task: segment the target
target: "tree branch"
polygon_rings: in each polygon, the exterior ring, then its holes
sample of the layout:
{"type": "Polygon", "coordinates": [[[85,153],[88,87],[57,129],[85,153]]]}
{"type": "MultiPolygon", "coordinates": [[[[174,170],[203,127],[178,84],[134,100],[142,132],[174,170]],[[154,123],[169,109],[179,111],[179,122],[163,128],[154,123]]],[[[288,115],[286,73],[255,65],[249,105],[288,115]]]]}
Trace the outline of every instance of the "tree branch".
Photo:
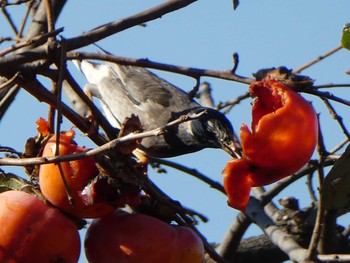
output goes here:
{"type": "Polygon", "coordinates": [[[246,215],[263,230],[266,235],[268,235],[272,242],[288,255],[290,260],[293,260],[299,262],[305,262],[307,254],[307,250],[303,248],[294,240],[292,236],[284,231],[274,224],[274,223],[265,213],[258,200],[253,197],[252,196],[247,209],[246,215]]]}
{"type": "Polygon", "coordinates": [[[102,39],[124,30],[159,18],[169,13],[185,7],[197,1],[198,0],[169,0],[165,2],[154,7],[123,19],[112,22],[98,27],[80,35],[80,36],[69,39],[67,39],[67,50],[71,50],[80,48],[88,45],[98,41],[102,39]]]}
{"type": "MultiPolygon", "coordinates": [[[[149,131],[137,133],[131,133],[124,136],[105,143],[97,148],[88,150],[84,152],[59,156],[47,157],[21,158],[22,159],[8,157],[0,159],[0,166],[20,166],[37,165],[51,163],[57,163],[75,160],[97,155],[103,152],[116,147],[122,143],[129,141],[139,140],[147,137],[158,136],[162,135],[169,128],[175,126],[181,123],[199,118],[206,114],[205,110],[195,114],[183,115],[176,119],[168,123],[164,127],[160,127],[149,131]]],[[[65,110],[64,104],[62,104],[62,110],[65,110]]]]}
{"type": "Polygon", "coordinates": [[[152,61],[148,59],[137,59],[129,58],[107,54],[94,53],[82,52],[69,52],[67,55],[67,59],[73,60],[75,59],[80,60],[87,59],[91,59],[112,62],[117,63],[123,65],[130,65],[142,67],[150,68],[167,71],[184,75],[192,77],[198,79],[203,76],[212,77],[223,79],[231,80],[243,83],[249,84],[255,80],[253,79],[239,76],[234,73],[230,70],[222,70],[224,71],[206,69],[190,68],[188,67],[178,66],[152,61]]]}

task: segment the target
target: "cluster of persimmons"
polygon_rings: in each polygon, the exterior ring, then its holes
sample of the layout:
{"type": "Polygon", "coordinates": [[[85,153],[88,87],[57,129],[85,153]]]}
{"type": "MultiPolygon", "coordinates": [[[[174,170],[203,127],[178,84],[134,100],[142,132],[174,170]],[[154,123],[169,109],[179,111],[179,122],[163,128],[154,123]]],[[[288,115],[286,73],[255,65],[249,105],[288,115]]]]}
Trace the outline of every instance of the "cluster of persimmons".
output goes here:
{"type": "MultiPolygon", "coordinates": [[[[201,240],[194,231],[184,226],[175,226],[154,217],[138,213],[129,213],[119,209],[126,205],[137,206],[140,201],[140,190],[137,186],[113,196],[113,203],[110,202],[112,192],[109,188],[108,178],[99,178],[100,171],[94,158],[86,157],[75,160],[43,164],[39,168],[39,187],[43,198],[21,191],[6,191],[0,194],[0,262],[77,262],[80,255],[80,239],[77,226],[71,218],[88,218],[93,219],[87,230],[84,244],[86,257],[91,262],[151,262],[198,263],[204,261],[204,248],[201,240]]],[[[299,94],[284,84],[274,79],[267,79],[250,84],[250,94],[257,99],[253,103],[251,131],[245,124],[241,126],[240,134],[242,149],[242,158],[230,160],[223,171],[224,177],[224,187],[228,196],[228,205],[244,212],[248,204],[251,187],[267,185],[296,172],[308,162],[317,144],[318,126],[317,116],[311,104],[299,94]]],[[[50,157],[84,153],[87,149],[74,144],[74,131],[70,130],[57,136],[48,133],[45,120],[41,119],[37,122],[39,134],[47,139],[41,150],[41,156],[50,157]]]]}

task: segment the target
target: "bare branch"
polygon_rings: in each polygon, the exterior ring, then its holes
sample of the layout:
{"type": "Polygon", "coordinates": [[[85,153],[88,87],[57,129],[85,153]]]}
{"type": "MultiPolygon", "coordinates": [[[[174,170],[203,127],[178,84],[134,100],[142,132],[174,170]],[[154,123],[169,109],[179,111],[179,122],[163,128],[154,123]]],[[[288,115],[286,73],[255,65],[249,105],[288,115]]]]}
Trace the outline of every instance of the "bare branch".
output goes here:
{"type": "Polygon", "coordinates": [[[54,20],[52,12],[52,8],[50,0],[44,0],[45,4],[46,11],[47,17],[48,28],[48,32],[50,32],[54,30],[54,20]]]}
{"type": "Polygon", "coordinates": [[[328,57],[332,55],[341,49],[342,49],[342,46],[340,45],[336,47],[325,53],[326,54],[321,55],[317,58],[305,64],[294,70],[293,69],[293,73],[299,73],[306,69],[307,68],[311,66],[328,57]]]}
{"type": "Polygon", "coordinates": [[[119,32],[132,27],[157,19],[163,16],[168,13],[172,12],[185,7],[197,1],[198,0],[169,0],[165,2],[154,7],[139,13],[120,20],[116,21],[100,26],[81,35],[67,40],[67,50],[71,50],[80,48],[88,45],[119,32]]]}
{"type": "Polygon", "coordinates": [[[221,183],[219,183],[215,181],[196,170],[174,162],[168,160],[151,158],[149,156],[150,161],[152,161],[160,164],[165,165],[183,172],[188,174],[206,183],[212,188],[217,190],[226,195],[226,193],[221,183]]]}
{"type": "Polygon", "coordinates": [[[18,33],[18,32],[17,28],[12,19],[9,13],[8,13],[6,8],[4,7],[1,8],[1,9],[10,26],[14,32],[16,36],[18,33]]]}
{"type": "Polygon", "coordinates": [[[331,254],[327,255],[319,254],[318,256],[317,254],[317,259],[321,262],[328,262],[326,263],[335,262],[350,262],[350,255],[348,254],[331,254]]]}
{"type": "Polygon", "coordinates": [[[232,262],[235,257],[237,249],[244,234],[252,222],[246,215],[240,212],[236,217],[232,223],[222,242],[218,247],[217,250],[219,254],[227,260],[231,262],[232,262]]]}
{"type": "Polygon", "coordinates": [[[21,23],[20,28],[17,34],[17,38],[19,39],[22,38],[24,29],[26,24],[27,23],[30,12],[35,2],[35,0],[30,0],[29,5],[28,3],[27,8],[24,16],[21,23]]]}
{"type": "Polygon", "coordinates": [[[266,235],[268,235],[273,243],[275,244],[283,251],[288,255],[290,259],[299,262],[305,262],[307,250],[303,248],[294,240],[292,236],[287,233],[274,224],[274,223],[265,213],[258,200],[252,197],[247,208],[246,215],[264,231],[266,235]]]}
{"type": "MultiPolygon", "coordinates": [[[[322,198],[319,198],[318,203],[318,207],[316,220],[309,246],[308,251],[307,258],[308,260],[312,260],[316,254],[319,243],[324,243],[325,241],[323,236],[323,240],[321,240],[321,236],[322,228],[324,227],[323,223],[325,210],[323,205],[322,198]]],[[[321,191],[324,178],[324,170],[323,163],[325,159],[326,152],[325,143],[324,145],[323,135],[319,124],[318,140],[317,149],[319,156],[319,165],[318,167],[319,191],[321,191]]],[[[319,123],[319,119],[318,117],[318,121],[319,123]]]]}
{"type": "Polygon", "coordinates": [[[347,140],[350,140],[350,135],[347,129],[344,124],[343,119],[340,115],[338,115],[334,108],[331,104],[327,99],[322,99],[329,111],[329,112],[333,118],[334,119],[337,121],[341,129],[347,138],[347,140]]]}
{"type": "MultiPolygon", "coordinates": [[[[49,105],[51,105],[57,109],[57,100],[55,95],[50,92],[36,79],[31,76],[25,77],[27,76],[20,76],[16,79],[16,83],[40,101],[43,101],[49,105]]],[[[84,133],[88,133],[91,129],[86,120],[76,113],[69,107],[64,103],[62,103],[62,112],[65,117],[69,120],[84,133]]],[[[89,138],[94,141],[98,146],[106,142],[106,139],[102,135],[96,134],[89,134],[89,138]]]]}
{"type": "Polygon", "coordinates": [[[336,88],[343,87],[347,88],[350,87],[350,84],[337,84],[329,83],[331,84],[315,85],[314,88],[318,90],[318,89],[329,88],[336,88]]]}
{"type": "Polygon", "coordinates": [[[109,139],[113,139],[116,138],[117,134],[118,134],[119,130],[115,128],[110,124],[106,118],[96,106],[88,97],[83,91],[75,80],[72,76],[68,70],[66,72],[66,79],[68,83],[73,90],[82,101],[88,108],[91,112],[94,117],[94,122],[95,120],[99,126],[103,129],[106,135],[109,139]]]}
{"type": "Polygon", "coordinates": [[[129,141],[139,140],[143,138],[162,135],[169,128],[177,125],[181,123],[199,118],[206,114],[206,111],[202,111],[196,114],[184,115],[180,116],[179,118],[166,124],[164,127],[160,127],[152,130],[140,133],[131,133],[127,135],[120,138],[115,139],[100,146],[94,149],[88,150],[84,152],[59,156],[53,157],[39,157],[18,159],[16,158],[4,158],[0,159],[0,166],[20,166],[37,165],[49,163],[56,163],[70,161],[84,158],[96,155],[101,153],[107,150],[117,147],[122,143],[129,141]]]}
{"type": "Polygon", "coordinates": [[[238,67],[239,61],[239,57],[238,53],[234,53],[233,56],[233,61],[234,65],[232,69],[232,72],[234,75],[238,67]]]}
{"type": "Polygon", "coordinates": [[[131,65],[136,66],[156,69],[163,70],[184,75],[192,77],[198,79],[203,76],[219,78],[224,79],[231,80],[243,83],[249,84],[254,81],[254,79],[243,77],[236,75],[230,70],[226,70],[220,71],[216,70],[202,69],[192,68],[167,64],[164,63],[154,62],[148,59],[135,59],[123,57],[107,54],[91,53],[85,52],[69,52],[67,55],[67,59],[75,60],[74,59],[80,60],[85,59],[92,59],[111,62],[117,63],[123,65],[131,65]]]}
{"type": "Polygon", "coordinates": [[[56,30],[48,33],[47,33],[34,37],[31,39],[22,41],[5,49],[0,52],[0,57],[4,56],[9,53],[24,47],[31,45],[37,46],[45,43],[48,38],[55,36],[62,32],[63,32],[63,28],[60,28],[56,30]]]}
{"type": "Polygon", "coordinates": [[[303,90],[303,92],[307,93],[323,98],[329,99],[343,104],[347,106],[350,106],[350,101],[336,96],[329,92],[323,92],[316,90],[312,89],[314,90],[303,90]]]}
{"type": "Polygon", "coordinates": [[[224,114],[226,114],[230,112],[234,106],[239,104],[242,101],[248,98],[250,98],[250,93],[248,92],[235,98],[229,101],[223,103],[219,103],[217,106],[217,110],[218,108],[219,110],[227,107],[227,108],[224,112],[224,114]]]}
{"type": "Polygon", "coordinates": [[[0,90],[3,89],[5,89],[15,84],[16,79],[19,75],[19,72],[17,72],[17,73],[12,76],[14,77],[12,77],[5,82],[0,85],[0,90]]]}
{"type": "Polygon", "coordinates": [[[30,1],[34,1],[32,0],[18,0],[13,2],[1,1],[2,7],[5,6],[19,5],[25,3],[29,2],[30,1]]]}
{"type": "MultiPolygon", "coordinates": [[[[10,60],[15,69],[8,67],[0,67],[6,73],[3,75],[13,74],[18,71],[18,65],[28,62],[36,61],[39,57],[43,58],[48,57],[47,53],[47,49],[44,47],[39,48],[40,52],[41,52],[38,57],[35,53],[34,49],[29,52],[24,52],[24,50],[29,50],[32,46],[24,46],[20,51],[25,53],[15,54],[11,56],[2,57],[0,62],[4,62],[10,60]],[[37,57],[34,60],[33,57],[37,57]]],[[[33,16],[31,25],[29,27],[25,35],[25,39],[30,39],[42,33],[47,32],[46,27],[46,19],[45,6],[42,0],[33,16]]],[[[18,87],[12,87],[8,90],[4,90],[0,92],[1,104],[2,104],[1,108],[0,117],[4,115],[9,106],[10,106],[18,91],[18,87]]],[[[52,0],[52,4],[51,2],[55,21],[67,0],[52,0]]],[[[28,7],[27,12],[28,13],[31,7],[28,7]]],[[[16,51],[19,52],[19,50],[16,51]]]]}

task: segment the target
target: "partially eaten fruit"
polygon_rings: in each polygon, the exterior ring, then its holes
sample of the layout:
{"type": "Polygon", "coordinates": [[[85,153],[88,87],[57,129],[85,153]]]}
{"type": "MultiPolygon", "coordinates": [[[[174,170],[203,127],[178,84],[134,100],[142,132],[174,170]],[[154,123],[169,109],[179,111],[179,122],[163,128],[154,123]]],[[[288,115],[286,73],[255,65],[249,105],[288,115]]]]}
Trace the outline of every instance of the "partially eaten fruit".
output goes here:
{"type": "Polygon", "coordinates": [[[318,138],[318,121],[317,116],[311,104],[300,95],[281,82],[271,79],[255,82],[249,87],[250,92],[255,99],[252,110],[252,119],[251,132],[246,124],[242,125],[240,133],[243,154],[242,159],[229,161],[223,171],[224,177],[224,187],[229,198],[228,204],[234,208],[244,211],[249,201],[249,195],[251,187],[267,185],[296,172],[308,162],[314,151],[318,138]]]}

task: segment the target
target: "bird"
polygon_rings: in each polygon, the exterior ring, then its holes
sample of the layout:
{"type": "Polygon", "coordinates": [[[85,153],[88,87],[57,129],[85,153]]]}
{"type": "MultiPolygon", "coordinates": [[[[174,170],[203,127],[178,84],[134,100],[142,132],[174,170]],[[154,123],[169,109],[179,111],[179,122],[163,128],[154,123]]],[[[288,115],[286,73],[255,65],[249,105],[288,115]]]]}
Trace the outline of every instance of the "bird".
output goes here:
{"type": "Polygon", "coordinates": [[[348,23],[344,25],[343,28],[341,40],[341,46],[346,49],[350,50],[350,23],[348,23]]]}
{"type": "Polygon", "coordinates": [[[150,130],[161,127],[183,115],[196,114],[205,111],[205,115],[168,128],[163,135],[144,138],[137,149],[146,156],[157,158],[165,158],[178,156],[195,152],[207,148],[221,148],[233,157],[235,153],[234,132],[230,122],[223,113],[215,109],[201,106],[186,92],[142,67],[105,62],[100,64],[86,60],[73,60],[74,64],[83,74],[88,82],[84,87],[84,91],[99,99],[106,118],[113,127],[120,128],[123,120],[133,114],[139,117],[144,131],[150,130]]]}

